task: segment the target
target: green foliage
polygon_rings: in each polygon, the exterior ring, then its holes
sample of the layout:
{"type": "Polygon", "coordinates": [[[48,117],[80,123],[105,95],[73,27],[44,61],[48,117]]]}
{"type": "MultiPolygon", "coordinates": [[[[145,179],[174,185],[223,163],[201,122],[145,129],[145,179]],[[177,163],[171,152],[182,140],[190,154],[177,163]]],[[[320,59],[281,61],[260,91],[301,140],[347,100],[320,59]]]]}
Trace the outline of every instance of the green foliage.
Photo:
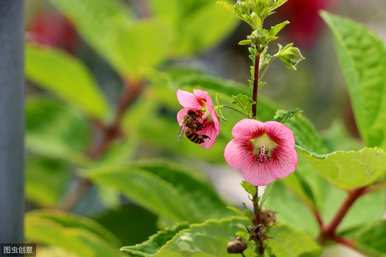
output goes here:
{"type": "Polygon", "coordinates": [[[157,253],[163,245],[164,245],[176,235],[180,231],[189,227],[188,225],[178,225],[170,229],[162,230],[158,232],[152,236],[146,241],[140,244],[132,246],[125,246],[120,249],[130,256],[137,257],[150,257],[157,253]]]}
{"type": "Polygon", "coordinates": [[[318,226],[314,218],[309,210],[302,201],[305,198],[300,198],[297,193],[303,193],[302,187],[298,189],[301,190],[296,192],[288,190],[289,186],[284,183],[280,181],[278,181],[269,186],[266,192],[265,198],[264,207],[265,208],[273,210],[277,213],[278,222],[300,229],[307,232],[309,234],[316,236],[318,232],[318,226]],[[302,214],[300,215],[294,215],[297,214],[302,214]]]}
{"type": "Polygon", "coordinates": [[[150,235],[154,234],[158,230],[157,223],[157,216],[142,208],[138,206],[131,204],[124,204],[126,205],[121,205],[114,208],[108,209],[96,215],[93,219],[107,229],[117,237],[120,241],[120,245],[127,244],[135,244],[146,240],[150,235]]]}
{"type": "Polygon", "coordinates": [[[161,73],[159,78],[163,82],[169,84],[170,87],[176,88],[183,88],[192,89],[197,87],[201,87],[202,89],[211,91],[225,95],[231,97],[234,95],[243,94],[248,94],[248,89],[245,85],[232,81],[223,79],[203,73],[203,72],[196,70],[180,68],[171,68],[161,73]]]}
{"type": "Polygon", "coordinates": [[[348,234],[349,238],[353,239],[357,247],[362,251],[369,256],[376,257],[382,257],[386,256],[386,236],[385,238],[386,230],[386,221],[379,221],[370,225],[359,227],[353,231],[348,234]]]}
{"type": "Polygon", "coordinates": [[[273,256],[278,257],[295,257],[307,255],[314,256],[319,256],[321,249],[319,245],[308,235],[303,232],[295,230],[287,226],[278,226],[274,226],[274,227],[270,229],[269,234],[270,238],[266,243],[269,250],[273,256]]]}
{"type": "Polygon", "coordinates": [[[327,23],[334,34],[336,41],[336,46],[338,55],[343,72],[350,94],[353,105],[356,120],[362,137],[368,146],[377,146],[386,147],[386,110],[386,50],[384,42],[362,25],[347,19],[324,12],[322,16],[327,23]]]}
{"type": "Polygon", "coordinates": [[[326,153],[327,149],[324,142],[322,138],[316,129],[310,121],[298,110],[290,111],[280,110],[276,112],[274,119],[287,125],[293,132],[295,136],[297,145],[308,150],[309,151],[317,153],[326,153]]]}
{"type": "Polygon", "coordinates": [[[154,162],[149,161],[141,163],[136,163],[115,167],[104,168],[89,171],[86,176],[99,185],[105,187],[110,187],[122,193],[140,205],[160,216],[165,224],[172,224],[180,222],[193,222],[202,221],[208,218],[216,218],[228,216],[233,213],[226,208],[225,204],[206,182],[198,178],[182,167],[164,162],[154,162]]]}
{"type": "Polygon", "coordinates": [[[244,189],[249,195],[254,196],[256,194],[257,190],[256,186],[253,185],[246,181],[242,181],[241,185],[244,189]]]}
{"type": "Polygon", "coordinates": [[[320,175],[332,184],[340,188],[348,190],[369,185],[379,180],[385,176],[386,170],[385,164],[386,162],[386,153],[380,149],[370,148],[365,148],[358,151],[340,151],[322,155],[316,155],[300,149],[299,153],[306,158],[306,159],[320,175]]]}
{"type": "Polygon", "coordinates": [[[46,207],[55,206],[63,196],[70,181],[69,166],[64,162],[59,160],[44,158],[34,156],[27,159],[26,184],[26,195],[27,199],[40,206],[46,207]]]}
{"type": "MultiPolygon", "coordinates": [[[[247,86],[236,82],[219,78],[205,74],[199,71],[188,69],[178,69],[176,68],[165,71],[162,78],[169,87],[175,90],[181,88],[190,91],[195,88],[200,88],[209,92],[213,96],[218,95],[221,101],[221,104],[225,104],[229,106],[236,103],[242,113],[246,112],[248,107],[250,110],[251,101],[247,101],[246,97],[250,94],[247,86]]],[[[257,111],[257,115],[260,120],[271,120],[274,115],[276,110],[275,105],[269,100],[263,97],[259,98],[259,107],[257,111]]]]}
{"type": "Polygon", "coordinates": [[[103,119],[107,117],[108,107],[99,89],[97,84],[85,66],[78,60],[62,51],[48,48],[44,48],[31,45],[26,45],[26,77],[31,80],[41,87],[48,90],[66,101],[70,104],[75,106],[91,117],[103,119]]]}
{"type": "Polygon", "coordinates": [[[218,5],[216,5],[215,0],[186,0],[182,1],[178,0],[149,0],[150,11],[154,17],[158,18],[166,24],[171,34],[172,40],[170,47],[171,56],[176,57],[188,56],[202,52],[217,45],[222,40],[234,29],[237,23],[236,19],[230,15],[218,5]]]}
{"type": "MultiPolygon", "coordinates": [[[[383,218],[386,208],[386,196],[384,191],[379,191],[364,196],[357,200],[344,219],[340,226],[338,232],[354,228],[361,225],[377,221],[383,218]]],[[[336,213],[341,206],[343,201],[346,199],[348,193],[331,186],[329,186],[324,189],[323,193],[324,197],[320,209],[321,214],[326,222],[331,220],[336,214],[336,213]]]]}
{"type": "MultiPolygon", "coordinates": [[[[159,233],[155,235],[143,244],[132,247],[127,247],[121,248],[131,256],[162,257],[167,256],[180,257],[186,257],[193,256],[198,257],[203,256],[207,257],[234,256],[226,252],[227,243],[240,231],[245,231],[248,221],[245,219],[235,217],[218,220],[209,220],[201,224],[195,224],[187,228],[180,231],[176,234],[174,230],[159,233]]],[[[270,230],[271,239],[267,241],[267,246],[272,256],[283,257],[296,257],[302,254],[315,254],[320,251],[320,247],[307,235],[301,232],[293,230],[289,227],[280,225],[275,227],[270,230]]],[[[255,257],[254,248],[252,244],[244,253],[246,257],[255,257]]]]}
{"type": "Polygon", "coordinates": [[[110,62],[111,65],[124,77],[130,76],[133,78],[138,78],[148,73],[156,65],[163,61],[167,55],[169,48],[169,31],[164,25],[156,20],[136,21],[129,15],[129,9],[118,0],[83,0],[79,2],[78,0],[50,0],[54,5],[74,22],[81,36],[99,53],[110,62]]]}
{"type": "MultiPolygon", "coordinates": [[[[236,16],[237,16],[242,20],[249,24],[253,29],[256,29],[262,27],[264,21],[268,16],[272,15],[275,10],[287,2],[287,0],[241,0],[234,4],[232,9],[236,16]]],[[[222,2],[228,3],[225,1],[219,1],[222,2]]]]}
{"type": "MultiPolygon", "coordinates": [[[[227,242],[231,240],[238,231],[245,230],[245,227],[248,223],[248,221],[240,218],[229,218],[227,219],[217,220],[215,221],[211,220],[204,222],[206,223],[192,225],[187,229],[181,231],[163,246],[154,256],[155,257],[201,257],[235,256],[226,253],[227,242]]],[[[248,257],[252,256],[253,249],[248,249],[245,253],[248,257]]]]}
{"type": "Polygon", "coordinates": [[[54,212],[35,211],[27,214],[25,222],[26,224],[26,239],[33,242],[42,243],[52,246],[56,246],[62,248],[71,253],[84,257],[114,257],[121,256],[118,250],[117,240],[109,232],[99,225],[91,220],[86,218],[69,214],[54,212]]]}
{"type": "Polygon", "coordinates": [[[87,159],[84,154],[86,150],[89,141],[90,133],[89,127],[84,118],[75,110],[66,106],[60,102],[44,97],[28,97],[26,104],[26,112],[27,134],[26,138],[27,148],[33,153],[55,159],[59,159],[79,164],[83,164],[87,163],[87,159]]]}
{"type": "Polygon", "coordinates": [[[283,63],[287,65],[287,67],[291,68],[294,70],[298,69],[296,67],[299,63],[305,59],[298,48],[293,46],[293,43],[289,43],[283,47],[283,46],[279,44],[279,48],[277,52],[277,53],[273,56],[279,58],[283,63]]]}

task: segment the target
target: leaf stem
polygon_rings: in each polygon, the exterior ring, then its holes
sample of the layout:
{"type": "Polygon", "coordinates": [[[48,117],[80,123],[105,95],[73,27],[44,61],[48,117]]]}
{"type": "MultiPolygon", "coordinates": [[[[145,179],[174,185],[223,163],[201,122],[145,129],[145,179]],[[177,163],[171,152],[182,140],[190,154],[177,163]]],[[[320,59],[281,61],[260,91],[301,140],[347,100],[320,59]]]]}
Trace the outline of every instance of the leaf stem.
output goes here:
{"type": "Polygon", "coordinates": [[[253,86],[252,99],[252,118],[256,118],[257,112],[257,104],[258,96],[259,78],[260,59],[260,55],[258,52],[255,57],[254,68],[253,86]]]}
{"type": "Polygon", "coordinates": [[[368,192],[368,187],[362,187],[349,192],[346,198],[339,209],[329,225],[328,224],[322,232],[322,240],[334,239],[336,236],[336,232],[339,226],[351,208],[358,199],[368,192]]]}
{"type": "Polygon", "coordinates": [[[358,252],[361,252],[357,247],[354,242],[350,240],[343,237],[340,237],[336,236],[335,238],[334,236],[334,241],[337,242],[337,243],[347,247],[358,252]]]}

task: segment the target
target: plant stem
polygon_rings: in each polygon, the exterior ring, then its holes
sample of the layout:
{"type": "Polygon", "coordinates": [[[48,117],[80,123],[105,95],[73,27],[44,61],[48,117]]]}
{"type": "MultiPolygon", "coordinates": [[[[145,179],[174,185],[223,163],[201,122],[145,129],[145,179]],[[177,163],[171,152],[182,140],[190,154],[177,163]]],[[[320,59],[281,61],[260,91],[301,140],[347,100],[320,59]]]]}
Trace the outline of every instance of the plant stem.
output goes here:
{"type": "Polygon", "coordinates": [[[259,213],[260,215],[259,197],[258,186],[256,186],[256,191],[255,196],[254,194],[252,199],[253,205],[253,209],[255,220],[255,224],[259,224],[260,222],[260,218],[259,213]]]}
{"type": "MultiPolygon", "coordinates": [[[[116,108],[114,119],[110,124],[106,125],[98,121],[94,121],[94,125],[101,130],[101,135],[99,138],[95,138],[87,154],[91,160],[98,160],[110,147],[114,141],[122,136],[121,125],[124,115],[129,106],[135,102],[135,101],[142,92],[144,88],[144,83],[140,81],[125,81],[123,92],[116,108]]],[[[65,211],[71,211],[81,199],[85,193],[87,193],[92,186],[92,182],[86,178],[79,177],[74,189],[69,192],[59,207],[60,210],[65,211]]]]}
{"type": "Polygon", "coordinates": [[[334,236],[334,241],[349,248],[358,252],[360,252],[360,251],[356,246],[354,242],[348,239],[341,237],[337,237],[339,236],[335,237],[334,236]]]}
{"type": "Polygon", "coordinates": [[[258,96],[259,78],[260,59],[260,54],[256,54],[255,58],[254,69],[253,87],[252,98],[252,118],[256,118],[257,112],[257,104],[258,96]]]}
{"type": "Polygon", "coordinates": [[[334,239],[336,237],[336,233],[337,229],[349,211],[350,209],[358,199],[362,196],[367,193],[367,187],[362,187],[349,192],[347,197],[342,204],[340,208],[329,225],[322,232],[322,240],[334,239]]]}

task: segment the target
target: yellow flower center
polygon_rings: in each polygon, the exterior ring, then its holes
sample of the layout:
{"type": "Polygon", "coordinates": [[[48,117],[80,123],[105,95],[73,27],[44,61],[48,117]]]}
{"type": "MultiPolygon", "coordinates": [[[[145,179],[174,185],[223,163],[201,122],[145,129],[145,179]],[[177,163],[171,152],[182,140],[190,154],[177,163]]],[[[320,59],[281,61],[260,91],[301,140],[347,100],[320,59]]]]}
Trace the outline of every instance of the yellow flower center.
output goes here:
{"type": "Polygon", "coordinates": [[[256,138],[251,140],[251,142],[253,146],[253,152],[255,156],[256,154],[257,160],[257,161],[262,162],[271,159],[273,150],[277,147],[277,143],[272,140],[265,132],[264,134],[263,134],[256,138]]]}

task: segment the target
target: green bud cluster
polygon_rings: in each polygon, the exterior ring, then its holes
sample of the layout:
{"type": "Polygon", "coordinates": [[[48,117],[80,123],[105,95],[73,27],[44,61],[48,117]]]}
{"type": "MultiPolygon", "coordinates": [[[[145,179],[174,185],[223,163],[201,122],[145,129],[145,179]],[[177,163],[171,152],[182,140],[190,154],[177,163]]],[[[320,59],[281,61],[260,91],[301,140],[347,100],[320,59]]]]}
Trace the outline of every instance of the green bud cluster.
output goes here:
{"type": "Polygon", "coordinates": [[[289,23],[289,21],[284,21],[269,28],[264,28],[264,22],[266,18],[274,13],[281,6],[285,4],[288,0],[238,0],[234,5],[224,0],[219,2],[228,9],[233,11],[234,14],[251,27],[252,31],[247,37],[247,38],[239,42],[240,45],[248,45],[251,59],[254,60],[257,53],[264,62],[261,68],[268,67],[269,63],[275,58],[277,58],[290,68],[295,69],[298,63],[304,59],[299,49],[297,48],[291,43],[283,47],[279,44],[279,50],[274,54],[269,54],[269,44],[278,39],[278,35],[289,23]]]}

